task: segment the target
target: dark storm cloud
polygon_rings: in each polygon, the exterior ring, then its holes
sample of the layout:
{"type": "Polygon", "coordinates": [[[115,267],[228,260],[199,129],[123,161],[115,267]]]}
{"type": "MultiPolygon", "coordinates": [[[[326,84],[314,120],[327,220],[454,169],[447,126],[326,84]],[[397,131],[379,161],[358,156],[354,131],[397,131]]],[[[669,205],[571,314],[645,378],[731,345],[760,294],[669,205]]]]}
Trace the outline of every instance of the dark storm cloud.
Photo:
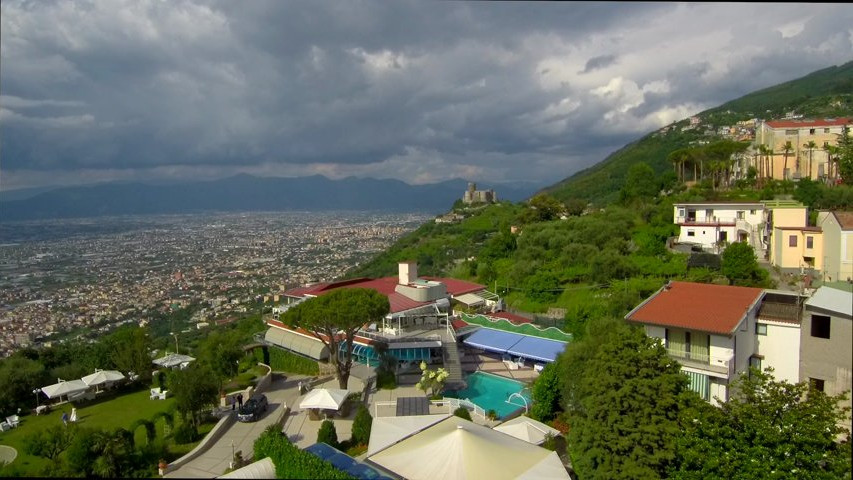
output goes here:
{"type": "Polygon", "coordinates": [[[617,59],[617,55],[607,55],[597,56],[592,58],[587,61],[585,66],[581,73],[588,73],[594,70],[598,70],[609,66],[614,64],[617,59]]]}
{"type": "Polygon", "coordinates": [[[0,139],[4,188],[52,183],[84,183],[111,179],[208,178],[242,172],[264,175],[363,175],[426,182],[461,176],[479,181],[528,180],[551,182],[592,164],[646,132],[754,90],[850,60],[853,17],[848,7],[829,5],[780,5],[770,11],[758,5],[555,3],[368,2],[184,1],[168,2],[3,2],[0,50],[0,139]]]}

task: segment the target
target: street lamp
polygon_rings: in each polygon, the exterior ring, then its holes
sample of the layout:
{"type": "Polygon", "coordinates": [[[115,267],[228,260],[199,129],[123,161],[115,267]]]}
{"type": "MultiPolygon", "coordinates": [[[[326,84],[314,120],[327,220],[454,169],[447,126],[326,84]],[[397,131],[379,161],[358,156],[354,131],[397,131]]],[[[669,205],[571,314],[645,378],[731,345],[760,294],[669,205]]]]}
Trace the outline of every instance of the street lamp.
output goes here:
{"type": "Polygon", "coordinates": [[[42,390],[40,388],[36,388],[33,390],[33,394],[36,396],[37,404],[37,409],[38,409],[40,405],[39,400],[39,392],[40,394],[42,390]]]}

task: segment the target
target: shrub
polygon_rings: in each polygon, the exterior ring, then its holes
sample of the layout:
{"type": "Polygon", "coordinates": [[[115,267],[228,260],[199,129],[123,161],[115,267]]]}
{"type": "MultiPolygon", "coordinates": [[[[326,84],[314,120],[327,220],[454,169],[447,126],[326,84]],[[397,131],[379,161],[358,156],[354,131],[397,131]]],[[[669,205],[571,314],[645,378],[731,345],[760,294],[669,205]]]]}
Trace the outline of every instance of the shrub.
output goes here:
{"type": "Polygon", "coordinates": [[[378,372],[377,375],[377,388],[382,389],[395,389],[397,386],[396,377],[393,372],[378,372]]]}
{"type": "Polygon", "coordinates": [[[465,407],[461,406],[454,410],[453,415],[457,416],[464,419],[471,421],[472,419],[469,410],[465,407]]]}
{"type": "Polygon", "coordinates": [[[497,420],[498,416],[496,411],[493,409],[489,409],[486,415],[487,415],[488,420],[497,420]]]}
{"type": "Polygon", "coordinates": [[[312,478],[335,479],[349,479],[353,477],[337,469],[327,462],[310,453],[301,450],[289,442],[286,436],[281,433],[280,426],[271,425],[256,440],[253,447],[255,460],[259,460],[269,456],[275,465],[277,478],[312,478]]]}
{"type": "Polygon", "coordinates": [[[370,414],[368,409],[362,403],[359,407],[353,422],[352,429],[352,440],[356,445],[363,444],[367,444],[369,441],[372,423],[372,417],[370,414]]]}
{"type": "Polygon", "coordinates": [[[197,433],[196,429],[188,423],[181,423],[174,431],[173,436],[175,443],[180,444],[185,444],[193,442],[196,439],[197,433]]]}
{"type": "Polygon", "coordinates": [[[334,423],[330,420],[324,420],[321,425],[318,431],[317,441],[318,443],[322,442],[336,448],[339,446],[338,441],[336,430],[334,423]]]}

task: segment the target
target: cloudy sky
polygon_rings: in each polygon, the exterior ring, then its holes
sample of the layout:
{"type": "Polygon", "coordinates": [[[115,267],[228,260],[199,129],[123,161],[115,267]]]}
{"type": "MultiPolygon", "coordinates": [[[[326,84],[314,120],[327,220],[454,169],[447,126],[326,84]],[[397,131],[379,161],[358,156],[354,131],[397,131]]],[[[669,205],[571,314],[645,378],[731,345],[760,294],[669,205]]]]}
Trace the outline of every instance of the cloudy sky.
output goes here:
{"type": "Polygon", "coordinates": [[[550,184],[600,160],[613,151],[652,130],[750,92],[853,59],[853,8],[845,4],[505,3],[478,2],[263,0],[230,1],[2,1],[0,13],[0,188],[7,190],[35,186],[85,184],[117,180],[163,181],[218,178],[243,172],[263,176],[367,176],[425,183],[459,177],[482,182],[527,181],[550,184]]]}

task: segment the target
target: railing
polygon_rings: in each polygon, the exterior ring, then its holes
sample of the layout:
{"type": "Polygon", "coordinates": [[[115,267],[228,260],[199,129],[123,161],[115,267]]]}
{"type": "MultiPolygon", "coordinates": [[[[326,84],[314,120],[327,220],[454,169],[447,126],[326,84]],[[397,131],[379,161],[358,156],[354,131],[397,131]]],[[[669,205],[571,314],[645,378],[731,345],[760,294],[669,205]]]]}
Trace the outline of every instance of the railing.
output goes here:
{"type": "Polygon", "coordinates": [[[687,352],[683,350],[672,349],[668,348],[667,351],[668,355],[679,361],[682,365],[728,375],[729,376],[733,375],[734,371],[734,355],[727,358],[712,356],[705,354],[701,354],[694,352],[687,352]]]}
{"type": "Polygon", "coordinates": [[[441,336],[438,334],[434,334],[424,337],[410,336],[406,337],[392,336],[388,336],[375,332],[370,332],[363,330],[359,330],[356,335],[370,339],[386,343],[405,343],[418,342],[441,341],[441,336]]]}
{"type": "Polygon", "coordinates": [[[675,221],[679,224],[690,224],[713,225],[734,225],[738,219],[731,217],[718,217],[714,216],[710,217],[695,217],[677,216],[675,221]]]}
{"type": "Polygon", "coordinates": [[[446,405],[448,406],[448,413],[452,413],[456,409],[460,407],[464,407],[469,409],[484,419],[486,418],[486,414],[485,410],[467,399],[461,399],[446,397],[440,400],[431,400],[431,404],[435,405],[440,407],[446,405]]]}

